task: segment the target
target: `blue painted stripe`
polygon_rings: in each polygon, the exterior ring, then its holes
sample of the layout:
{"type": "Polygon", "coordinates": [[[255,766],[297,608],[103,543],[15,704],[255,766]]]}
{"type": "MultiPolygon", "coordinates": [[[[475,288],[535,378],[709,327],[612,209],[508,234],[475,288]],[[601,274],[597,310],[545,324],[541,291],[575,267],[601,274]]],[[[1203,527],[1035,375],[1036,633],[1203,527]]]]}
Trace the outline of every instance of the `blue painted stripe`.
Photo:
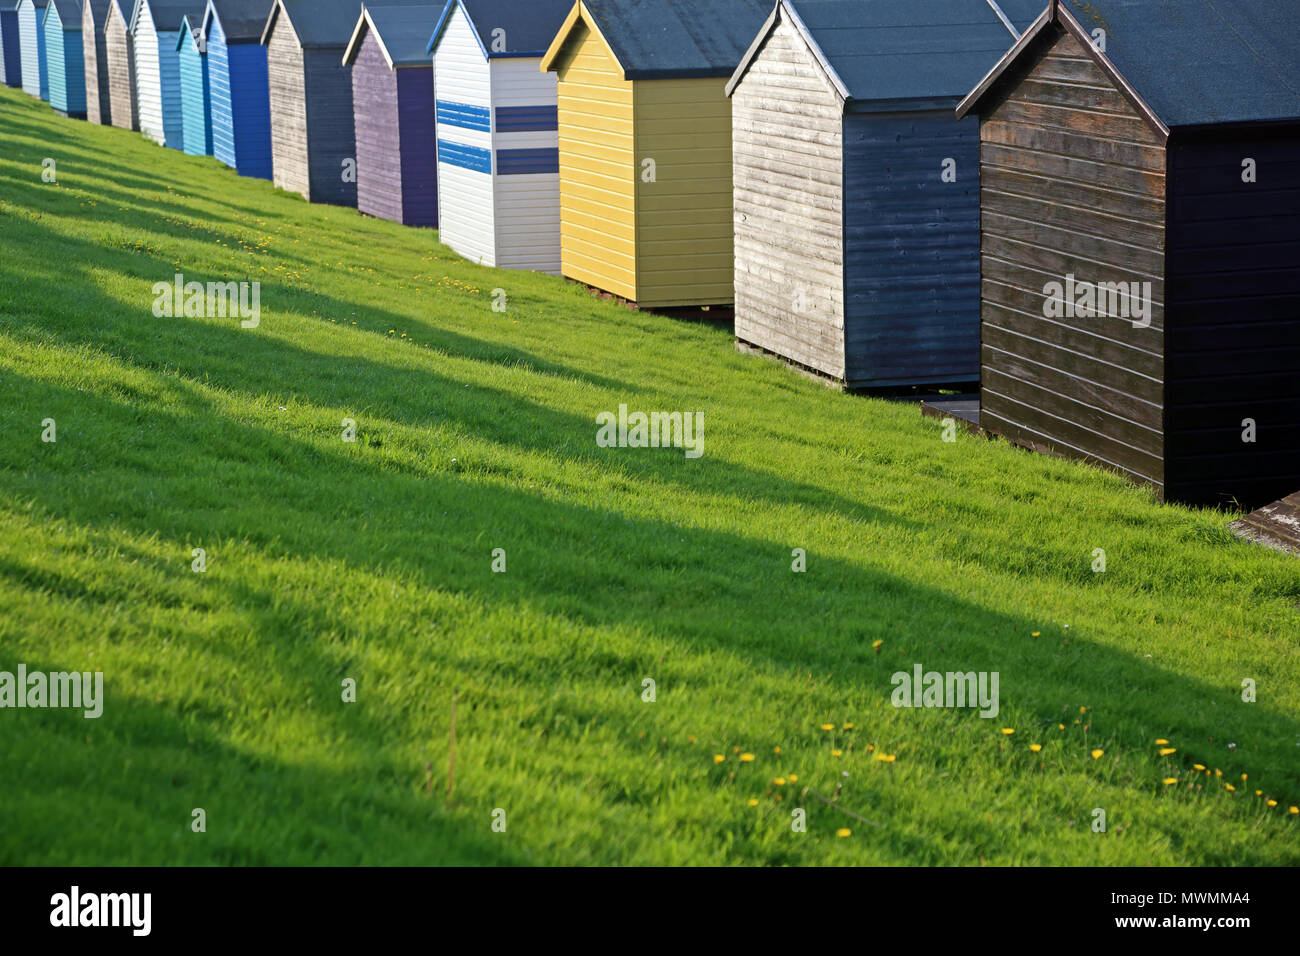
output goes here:
{"type": "Polygon", "coordinates": [[[445,101],[437,101],[436,108],[436,117],[438,122],[447,125],[479,131],[491,131],[491,117],[489,108],[445,101]]]}
{"type": "Polygon", "coordinates": [[[558,147],[554,148],[502,149],[497,151],[497,175],[553,174],[558,173],[558,147]]]}
{"type": "Polygon", "coordinates": [[[439,161],[455,166],[486,174],[491,174],[492,168],[492,159],[490,151],[486,149],[447,141],[439,139],[437,144],[439,161]]]}
{"type": "Polygon", "coordinates": [[[528,106],[526,107],[497,107],[496,112],[496,128],[499,133],[544,131],[553,131],[558,129],[558,106],[528,106]]]}

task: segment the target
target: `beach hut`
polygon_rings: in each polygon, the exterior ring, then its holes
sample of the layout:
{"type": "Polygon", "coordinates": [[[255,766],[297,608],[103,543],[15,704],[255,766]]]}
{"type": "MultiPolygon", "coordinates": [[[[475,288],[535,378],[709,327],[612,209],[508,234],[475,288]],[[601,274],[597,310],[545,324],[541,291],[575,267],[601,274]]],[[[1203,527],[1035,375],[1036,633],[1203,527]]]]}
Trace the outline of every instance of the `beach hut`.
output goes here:
{"type": "Polygon", "coordinates": [[[362,10],[344,55],[343,64],[351,67],[356,144],[357,209],[366,214],[413,226],[438,226],[438,208],[433,69],[426,48],[442,8],[430,5],[404,6],[366,6],[362,10]]]}
{"type": "Polygon", "coordinates": [[[9,87],[21,87],[22,83],[19,28],[18,23],[18,0],[0,0],[0,79],[9,87]]]}
{"type": "Polygon", "coordinates": [[[360,12],[361,0],[275,0],[267,19],[260,42],[267,47],[274,185],[301,194],[310,201],[356,206],[355,131],[350,70],[341,60],[360,12]]]}
{"type": "Polygon", "coordinates": [[[649,308],[728,305],[733,301],[732,118],[725,86],[771,9],[771,0],[578,0],[543,57],[543,68],[557,73],[562,265],[563,275],[649,308]]]}
{"type": "Polygon", "coordinates": [[[49,99],[52,108],[67,117],[84,118],[86,113],[85,68],[82,48],[82,19],[81,0],[51,0],[47,5],[43,30],[47,64],[49,99]]]}
{"type": "Polygon", "coordinates": [[[192,155],[212,155],[211,102],[209,85],[208,64],[202,32],[202,17],[192,20],[187,14],[178,33],[177,48],[183,152],[192,155]]]}
{"type": "Polygon", "coordinates": [[[141,132],[159,143],[178,150],[184,150],[184,129],[182,116],[179,65],[179,37],[183,22],[188,15],[195,22],[202,16],[203,3],[196,0],[135,0],[129,27],[133,40],[139,123],[141,132]]]}
{"type": "Polygon", "coordinates": [[[557,95],[556,75],[539,70],[541,59],[572,6],[572,0],[544,0],[528,5],[507,5],[489,0],[451,0],[444,8],[429,45],[437,84],[437,126],[441,240],[464,257],[486,265],[558,274],[561,268],[560,237],[557,95]]]}
{"type": "Polygon", "coordinates": [[[212,150],[214,156],[243,175],[267,179],[272,179],[269,90],[267,71],[267,49],[259,42],[273,0],[208,0],[203,29],[206,44],[211,103],[212,150]]]}
{"type": "Polygon", "coordinates": [[[1272,0],[1185,0],[1177,5],[1126,0],[1053,0],[1032,27],[960,105],[957,114],[981,119],[982,349],[980,425],[1018,441],[1101,463],[1153,487],[1164,499],[1197,504],[1264,505],[1300,487],[1300,187],[1300,11],[1272,0]]]}
{"type": "Polygon", "coordinates": [[[111,125],[110,87],[105,32],[108,13],[113,0],[82,0],[82,39],[84,67],[84,85],[86,97],[86,118],[91,122],[102,125],[111,125]]]}
{"type": "Polygon", "coordinates": [[[47,60],[44,42],[44,19],[48,0],[20,0],[17,10],[20,45],[20,53],[23,91],[48,102],[49,97],[47,60]]]}
{"type": "Polygon", "coordinates": [[[138,103],[136,94],[134,40],[129,30],[131,7],[131,0],[110,0],[105,27],[105,54],[107,62],[110,111],[111,123],[116,127],[131,130],[139,130],[138,103]]]}
{"type": "Polygon", "coordinates": [[[740,347],[776,355],[852,389],[975,382],[979,371],[979,256],[978,121],[955,122],[953,108],[1034,20],[1044,0],[917,0],[907,3],[845,3],[838,0],[779,0],[727,86],[732,99],[735,254],[735,333],[740,347]]]}

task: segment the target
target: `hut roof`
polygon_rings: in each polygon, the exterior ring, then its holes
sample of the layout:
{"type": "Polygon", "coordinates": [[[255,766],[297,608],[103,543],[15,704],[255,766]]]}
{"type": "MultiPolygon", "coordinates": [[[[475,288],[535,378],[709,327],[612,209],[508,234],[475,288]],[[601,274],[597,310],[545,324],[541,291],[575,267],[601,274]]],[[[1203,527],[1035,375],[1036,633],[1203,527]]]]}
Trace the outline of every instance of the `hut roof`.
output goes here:
{"type": "Polygon", "coordinates": [[[576,4],[544,57],[542,67],[551,70],[578,18],[589,16],[623,69],[625,80],[668,78],[724,77],[732,75],[770,11],[770,0],[583,0],[576,4]]]}
{"type": "Polygon", "coordinates": [[[513,0],[447,0],[424,52],[430,54],[458,5],[464,12],[486,58],[539,57],[546,52],[569,11],[575,6],[573,0],[533,0],[526,4],[513,0]],[[492,34],[495,29],[503,29],[506,48],[503,52],[491,50],[492,34]]]}
{"type": "Polygon", "coordinates": [[[180,29],[182,22],[187,15],[196,21],[202,18],[204,6],[203,0],[135,0],[129,20],[129,28],[133,33],[141,7],[147,3],[156,29],[160,31],[174,31],[180,29]]]}
{"type": "Polygon", "coordinates": [[[1273,0],[1235,0],[1230,4],[1208,0],[1181,0],[1177,3],[1148,0],[1051,0],[1043,15],[959,106],[959,115],[977,110],[1005,73],[1037,46],[1035,40],[1055,22],[1080,38],[1091,55],[1153,126],[1167,131],[1171,128],[1300,119],[1300,77],[1294,67],[1300,60],[1300,8],[1273,0]],[[1100,52],[1089,41],[1096,29],[1105,30],[1105,52],[1100,52]]]}
{"type": "MultiPolygon", "coordinates": [[[[56,9],[63,30],[80,32],[82,21],[82,7],[81,0],[49,0],[49,8],[56,9]]],[[[45,15],[48,20],[49,12],[45,15]]]]}
{"type": "Polygon", "coordinates": [[[219,21],[227,43],[259,42],[274,0],[209,0],[204,16],[202,31],[207,38],[214,18],[219,21]]]}
{"type": "Polygon", "coordinates": [[[105,24],[110,5],[116,0],[83,0],[83,7],[89,7],[91,11],[93,22],[97,30],[102,30],[105,24]]]}
{"type": "Polygon", "coordinates": [[[361,5],[360,0],[277,0],[268,13],[261,39],[263,43],[268,42],[271,32],[278,17],[282,12],[287,16],[302,47],[341,47],[346,44],[359,14],[361,5]]]}
{"type": "Polygon", "coordinates": [[[427,47],[428,38],[442,11],[441,6],[429,4],[394,6],[365,4],[343,57],[344,64],[350,64],[358,53],[365,28],[373,31],[383,54],[390,68],[431,65],[427,47]]]}
{"type": "Polygon", "coordinates": [[[734,91],[775,24],[778,11],[798,29],[845,100],[863,103],[942,101],[954,106],[1034,21],[1043,8],[1043,0],[910,0],[900,3],[877,0],[849,3],[838,0],[780,0],[732,77],[727,92],[734,91]]]}

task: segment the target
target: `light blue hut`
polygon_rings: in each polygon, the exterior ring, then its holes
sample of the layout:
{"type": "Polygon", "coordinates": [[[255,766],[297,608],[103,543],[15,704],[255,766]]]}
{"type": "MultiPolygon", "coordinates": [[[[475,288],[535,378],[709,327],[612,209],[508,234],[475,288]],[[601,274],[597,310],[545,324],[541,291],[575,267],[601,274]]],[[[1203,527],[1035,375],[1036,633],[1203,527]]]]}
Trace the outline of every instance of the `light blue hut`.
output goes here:
{"type": "Polygon", "coordinates": [[[177,38],[177,49],[180,91],[180,106],[183,152],[192,155],[212,155],[211,105],[208,66],[201,18],[192,23],[188,15],[183,19],[177,38]]]}
{"type": "Polygon", "coordinates": [[[49,97],[47,64],[44,46],[44,19],[48,0],[20,0],[17,10],[23,91],[48,102],[49,97]]]}
{"type": "Polygon", "coordinates": [[[205,42],[211,100],[212,151],[214,156],[243,175],[267,179],[272,179],[271,128],[267,59],[267,48],[260,44],[261,33],[270,14],[273,0],[208,0],[202,28],[205,42]]]}
{"type": "Polygon", "coordinates": [[[43,32],[47,66],[49,101],[52,108],[66,116],[85,119],[86,113],[85,68],[82,43],[82,0],[50,0],[46,9],[43,32]]]}

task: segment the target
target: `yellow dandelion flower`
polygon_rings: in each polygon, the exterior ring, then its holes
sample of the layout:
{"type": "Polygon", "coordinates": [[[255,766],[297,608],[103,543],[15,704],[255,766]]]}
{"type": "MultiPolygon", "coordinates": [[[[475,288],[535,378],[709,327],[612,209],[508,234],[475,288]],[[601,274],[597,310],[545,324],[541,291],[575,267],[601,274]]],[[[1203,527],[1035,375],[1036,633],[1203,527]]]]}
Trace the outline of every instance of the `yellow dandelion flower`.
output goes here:
{"type": "Polygon", "coordinates": [[[1246,781],[1248,778],[1248,774],[1242,772],[1241,777],[1242,781],[1246,781]]]}
{"type": "Polygon", "coordinates": [[[854,725],[851,723],[845,723],[842,729],[846,731],[850,731],[854,729],[854,725]]]}
{"type": "Polygon", "coordinates": [[[1091,755],[1093,759],[1098,759],[1104,755],[1104,750],[1100,749],[1095,749],[1091,751],[1091,755]]]}
{"type": "Polygon", "coordinates": [[[1262,790],[1256,790],[1255,793],[1256,796],[1262,796],[1262,790]]]}
{"type": "Polygon", "coordinates": [[[1012,728],[1002,728],[1000,732],[1004,735],[1011,735],[1015,733],[1015,730],[1012,728]]]}
{"type": "Polygon", "coordinates": [[[1216,778],[1221,778],[1222,776],[1222,771],[1217,768],[1216,768],[1214,772],[1216,778]]]}
{"type": "Polygon", "coordinates": [[[878,640],[873,641],[872,646],[873,650],[878,654],[883,643],[883,641],[878,639],[878,640]]]}
{"type": "Polygon", "coordinates": [[[778,778],[774,778],[773,783],[777,786],[784,786],[786,782],[785,778],[781,777],[776,777],[778,778]]]}
{"type": "Polygon", "coordinates": [[[1158,751],[1160,756],[1167,756],[1176,753],[1176,748],[1166,747],[1162,748],[1158,751]]]}
{"type": "Polygon", "coordinates": [[[778,754],[778,756],[781,752],[781,748],[779,746],[775,746],[773,749],[774,754],[778,754]]]}
{"type": "Polygon", "coordinates": [[[1291,806],[1289,809],[1289,813],[1294,814],[1292,815],[1300,814],[1300,807],[1295,806],[1291,806]]]}
{"type": "Polygon", "coordinates": [[[1207,770],[1205,766],[1198,763],[1193,765],[1195,770],[1199,772],[1207,770]]]}
{"type": "Polygon", "coordinates": [[[757,799],[751,798],[748,802],[749,807],[754,807],[758,805],[759,801],[757,799]]]}
{"type": "Polygon", "coordinates": [[[798,776],[795,774],[790,774],[788,779],[791,784],[798,782],[798,776]]]}
{"type": "Polygon", "coordinates": [[[741,762],[751,762],[755,759],[754,754],[746,752],[741,754],[739,758],[741,762]]]}
{"type": "Polygon", "coordinates": [[[1079,711],[1082,714],[1087,712],[1088,708],[1085,706],[1080,706],[1079,711]]]}
{"type": "Polygon", "coordinates": [[[1266,802],[1267,806],[1272,807],[1277,807],[1277,801],[1273,799],[1268,799],[1266,802]]]}
{"type": "Polygon", "coordinates": [[[842,749],[832,749],[831,753],[832,757],[840,757],[842,754],[842,749]]]}
{"type": "Polygon", "coordinates": [[[715,754],[713,758],[714,765],[724,762],[725,758],[723,754],[715,754]]]}
{"type": "Polygon", "coordinates": [[[737,746],[733,746],[733,753],[739,753],[739,747],[737,746]]]}
{"type": "Polygon", "coordinates": [[[1066,726],[1062,723],[1058,723],[1058,729],[1064,730],[1066,726]]]}
{"type": "Polygon", "coordinates": [[[1228,791],[1235,791],[1235,786],[1231,784],[1226,784],[1225,786],[1228,791]]]}
{"type": "Polygon", "coordinates": [[[1041,751],[1043,745],[1035,743],[1028,746],[1031,752],[1037,753],[1041,751]]]}
{"type": "Polygon", "coordinates": [[[1159,746],[1163,746],[1168,744],[1168,740],[1163,738],[1159,738],[1155,740],[1155,744],[1159,746]]]}
{"type": "Polygon", "coordinates": [[[1166,785],[1172,785],[1177,783],[1177,778],[1173,777],[1167,777],[1169,778],[1164,778],[1162,782],[1166,785]]]}
{"type": "Polygon", "coordinates": [[[876,754],[876,759],[879,761],[891,763],[896,761],[896,755],[879,753],[881,754],[876,754]]]}
{"type": "Polygon", "coordinates": [[[852,831],[848,828],[841,828],[836,831],[836,836],[839,838],[846,838],[850,836],[852,831]]]}
{"type": "Polygon", "coordinates": [[[835,728],[833,724],[829,723],[825,723],[820,727],[824,731],[833,731],[835,728]]]}

